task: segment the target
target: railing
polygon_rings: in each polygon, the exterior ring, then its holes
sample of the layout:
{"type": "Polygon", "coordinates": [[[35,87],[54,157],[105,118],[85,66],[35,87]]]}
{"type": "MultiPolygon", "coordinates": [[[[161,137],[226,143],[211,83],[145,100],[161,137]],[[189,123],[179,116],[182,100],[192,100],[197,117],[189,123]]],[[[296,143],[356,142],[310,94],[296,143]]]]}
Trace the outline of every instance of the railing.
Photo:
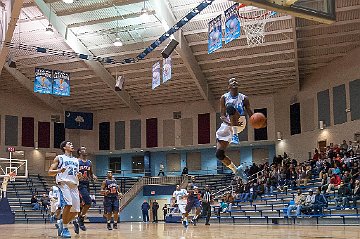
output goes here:
{"type": "Polygon", "coordinates": [[[121,200],[120,212],[121,211],[131,202],[131,201],[143,188],[146,185],[161,185],[168,184],[172,185],[176,184],[180,184],[182,185],[186,180],[186,184],[187,184],[188,178],[187,176],[173,176],[169,177],[146,177],[140,178],[138,182],[137,182],[124,194],[121,200]]]}

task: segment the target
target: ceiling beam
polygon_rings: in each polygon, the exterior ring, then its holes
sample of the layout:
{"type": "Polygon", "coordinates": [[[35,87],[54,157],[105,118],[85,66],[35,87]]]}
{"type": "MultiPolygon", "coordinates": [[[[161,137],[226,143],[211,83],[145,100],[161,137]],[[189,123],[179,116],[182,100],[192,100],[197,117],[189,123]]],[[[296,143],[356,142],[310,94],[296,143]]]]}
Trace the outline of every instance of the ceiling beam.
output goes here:
{"type": "Polygon", "coordinates": [[[7,65],[3,67],[10,73],[8,74],[12,75],[17,81],[17,82],[28,90],[33,93],[33,95],[39,99],[49,107],[51,108],[57,112],[62,113],[64,110],[62,104],[52,96],[48,94],[44,94],[36,93],[34,91],[34,85],[32,81],[24,75],[18,70],[14,68],[11,68],[7,65]]]}
{"type": "MultiPolygon", "coordinates": [[[[6,0],[5,5],[5,10],[9,13],[10,13],[7,19],[5,19],[6,22],[1,25],[5,27],[5,35],[2,40],[1,38],[0,40],[1,44],[2,44],[0,52],[0,75],[1,73],[8,56],[9,52],[9,47],[8,47],[4,44],[1,43],[6,42],[11,42],[16,25],[17,21],[19,18],[21,10],[23,4],[23,0],[6,0]]],[[[4,32],[2,28],[1,31],[3,31],[4,32]]]]}
{"type": "Polygon", "coordinates": [[[296,76],[297,90],[300,91],[300,85],[299,68],[298,50],[297,34],[296,29],[296,19],[293,15],[292,18],[292,22],[293,38],[294,50],[295,58],[294,56],[295,67],[296,71],[295,69],[296,76]]]}
{"type": "Polygon", "coordinates": [[[57,16],[66,16],[74,14],[87,12],[94,11],[106,8],[110,8],[115,6],[118,7],[125,6],[130,4],[134,4],[144,2],[144,0],[109,0],[107,1],[100,1],[100,2],[96,4],[92,4],[88,6],[81,6],[70,9],[66,9],[61,11],[56,11],[57,16]]]}
{"type": "MultiPolygon", "coordinates": [[[[135,13],[131,13],[124,15],[118,15],[100,19],[92,20],[84,22],[79,22],[71,24],[68,25],[68,28],[73,28],[85,26],[89,26],[103,23],[107,23],[107,22],[128,20],[140,17],[141,15],[140,11],[135,13]]],[[[155,11],[151,11],[148,13],[152,15],[155,14],[155,11]]]]}
{"type": "MultiPolygon", "coordinates": [[[[179,46],[177,47],[176,51],[181,57],[184,63],[191,76],[194,80],[202,96],[211,106],[214,110],[214,112],[217,107],[212,103],[214,98],[212,93],[209,87],[206,79],[185,37],[180,30],[174,34],[175,39],[179,42],[179,46]]],[[[172,12],[170,7],[168,1],[150,0],[151,6],[155,9],[156,13],[160,19],[163,24],[169,26],[174,26],[177,22],[176,18],[172,12]]]]}
{"type": "MultiPolygon", "coordinates": [[[[49,17],[50,13],[49,6],[42,0],[35,0],[35,2],[38,6],[42,13],[49,19],[51,23],[58,33],[64,37],[65,41],[75,52],[84,54],[93,55],[86,47],[77,37],[72,31],[72,30],[67,28],[67,26],[63,23],[59,17],[54,14],[51,14],[51,18],[49,17]]],[[[115,91],[115,80],[113,76],[108,72],[100,62],[94,61],[88,61],[84,61],[90,68],[90,69],[94,71],[96,75],[108,85],[113,92],[115,92],[118,97],[130,108],[136,112],[140,114],[140,107],[130,95],[125,90],[121,91],[115,91]]]]}

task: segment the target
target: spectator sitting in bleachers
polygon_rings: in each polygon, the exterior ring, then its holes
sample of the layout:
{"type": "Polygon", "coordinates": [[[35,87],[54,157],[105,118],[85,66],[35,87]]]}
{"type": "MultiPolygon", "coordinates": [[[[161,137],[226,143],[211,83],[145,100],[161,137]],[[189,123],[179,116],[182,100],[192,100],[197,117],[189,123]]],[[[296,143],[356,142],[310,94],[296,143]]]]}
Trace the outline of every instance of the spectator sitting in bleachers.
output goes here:
{"type": "Polygon", "coordinates": [[[326,208],[328,204],[327,200],[324,194],[321,194],[321,189],[319,188],[315,196],[315,200],[313,206],[314,213],[315,215],[319,215],[323,214],[323,208],[326,208]]]}
{"type": "Polygon", "coordinates": [[[313,208],[315,201],[315,196],[317,196],[313,194],[313,190],[311,189],[307,192],[309,192],[309,195],[306,196],[305,202],[303,208],[302,206],[302,211],[306,214],[308,215],[312,213],[311,212],[313,208]]]}
{"type": "Polygon", "coordinates": [[[43,195],[40,200],[41,202],[41,204],[43,208],[43,210],[47,211],[49,207],[50,203],[48,196],[49,195],[44,194],[43,195]]]}
{"type": "Polygon", "coordinates": [[[356,180],[354,186],[354,190],[353,188],[352,194],[351,201],[353,201],[353,208],[356,208],[357,204],[357,202],[360,198],[360,181],[358,180],[356,180]]]}
{"type": "Polygon", "coordinates": [[[340,186],[338,190],[337,197],[335,199],[336,203],[336,207],[340,207],[340,202],[341,204],[342,208],[349,206],[349,200],[351,197],[351,192],[349,188],[345,185],[343,181],[341,181],[340,186]]]}
{"type": "Polygon", "coordinates": [[[287,216],[290,217],[291,215],[292,210],[296,210],[296,215],[297,217],[300,216],[302,207],[304,206],[305,201],[305,197],[302,193],[301,189],[298,189],[297,192],[297,196],[296,194],[295,199],[288,207],[287,212],[287,216]]]}
{"type": "Polygon", "coordinates": [[[34,210],[40,210],[40,206],[38,202],[38,200],[35,194],[34,194],[31,199],[31,203],[33,211],[34,210]]]}
{"type": "Polygon", "coordinates": [[[330,182],[326,191],[326,193],[330,193],[332,190],[339,189],[339,188],[341,181],[340,177],[338,175],[334,174],[332,176],[331,174],[330,182]]]}
{"type": "Polygon", "coordinates": [[[228,207],[228,205],[222,198],[220,204],[219,212],[223,212],[223,213],[227,211],[228,207]]]}

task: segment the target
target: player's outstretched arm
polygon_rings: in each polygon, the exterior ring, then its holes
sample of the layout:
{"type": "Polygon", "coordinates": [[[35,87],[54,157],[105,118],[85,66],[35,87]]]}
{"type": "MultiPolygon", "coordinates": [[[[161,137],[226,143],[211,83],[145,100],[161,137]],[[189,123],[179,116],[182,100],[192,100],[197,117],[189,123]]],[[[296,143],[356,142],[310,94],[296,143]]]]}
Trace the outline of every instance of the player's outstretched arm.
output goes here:
{"type": "Polygon", "coordinates": [[[59,159],[58,156],[56,156],[53,161],[53,162],[50,167],[48,173],[49,176],[55,176],[56,174],[61,172],[61,173],[65,171],[66,170],[65,168],[59,169],[57,168],[59,163],[59,159]]]}
{"type": "Polygon", "coordinates": [[[230,125],[230,121],[227,119],[226,115],[226,111],[225,100],[224,96],[221,96],[220,101],[220,119],[225,123],[230,125]]]}
{"type": "Polygon", "coordinates": [[[249,117],[250,117],[254,114],[253,113],[251,109],[250,102],[248,98],[249,97],[245,97],[244,102],[243,101],[245,109],[249,117]]]}

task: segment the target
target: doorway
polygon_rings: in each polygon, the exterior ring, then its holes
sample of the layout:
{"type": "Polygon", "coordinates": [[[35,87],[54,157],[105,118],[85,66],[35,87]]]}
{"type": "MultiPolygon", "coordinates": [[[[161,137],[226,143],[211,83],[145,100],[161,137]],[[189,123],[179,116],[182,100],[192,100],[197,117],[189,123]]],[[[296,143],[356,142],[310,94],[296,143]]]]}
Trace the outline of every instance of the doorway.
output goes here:
{"type": "Polygon", "coordinates": [[[318,143],[318,147],[319,151],[325,153],[326,152],[326,148],[327,144],[326,146],[326,140],[322,141],[319,141],[318,143]]]}
{"type": "Polygon", "coordinates": [[[150,211],[149,218],[152,223],[153,219],[152,210],[152,205],[154,201],[155,200],[156,200],[159,205],[159,208],[157,213],[158,217],[158,221],[163,221],[164,219],[164,215],[162,209],[163,208],[165,204],[169,204],[170,203],[168,199],[159,199],[153,198],[155,199],[150,199],[149,201],[150,207],[151,208],[150,211]]]}

